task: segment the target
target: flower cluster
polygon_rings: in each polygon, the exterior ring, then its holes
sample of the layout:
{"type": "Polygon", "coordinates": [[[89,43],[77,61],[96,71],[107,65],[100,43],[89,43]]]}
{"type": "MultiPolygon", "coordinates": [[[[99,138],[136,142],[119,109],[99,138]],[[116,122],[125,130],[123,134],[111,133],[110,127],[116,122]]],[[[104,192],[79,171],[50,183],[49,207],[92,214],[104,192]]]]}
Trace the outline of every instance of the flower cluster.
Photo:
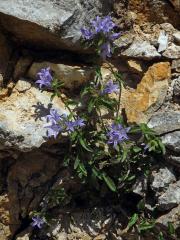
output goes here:
{"type": "Polygon", "coordinates": [[[91,26],[88,28],[82,28],[81,31],[82,35],[85,40],[92,40],[96,38],[99,40],[100,39],[102,40],[102,44],[100,44],[100,54],[103,59],[106,59],[106,57],[111,57],[112,55],[112,51],[113,41],[118,38],[119,38],[120,34],[121,33],[114,33],[113,30],[116,26],[114,22],[112,20],[110,16],[107,16],[103,18],[100,18],[98,15],[95,20],[91,21],[91,26]]]}
{"type": "Polygon", "coordinates": [[[107,134],[108,138],[109,136],[108,144],[113,144],[113,147],[116,148],[118,144],[124,141],[129,139],[128,135],[126,134],[129,132],[130,128],[128,127],[129,128],[125,128],[120,124],[112,124],[108,133],[107,134]]]}
{"type": "Polygon", "coordinates": [[[114,92],[116,93],[119,92],[119,85],[118,84],[114,84],[112,80],[109,80],[106,84],[102,92],[102,94],[110,94],[114,92]]]}
{"type": "Polygon", "coordinates": [[[32,221],[34,221],[30,224],[34,227],[38,227],[39,229],[42,228],[42,227],[45,222],[42,218],[38,216],[34,216],[33,218],[32,216],[32,221]]]}
{"type": "Polygon", "coordinates": [[[42,88],[43,85],[48,88],[51,88],[51,86],[53,78],[50,72],[50,67],[42,69],[41,68],[40,72],[37,73],[37,75],[39,78],[36,82],[37,85],[38,83],[40,88],[42,88]]]}
{"type": "Polygon", "coordinates": [[[51,124],[47,126],[44,127],[47,128],[47,136],[49,137],[53,136],[56,139],[60,132],[65,132],[67,131],[69,133],[74,132],[76,128],[81,127],[83,127],[85,124],[83,119],[79,118],[74,121],[70,120],[68,120],[68,116],[64,114],[60,115],[58,114],[57,110],[53,109],[51,109],[50,112],[50,114],[46,116],[47,121],[51,124]]]}

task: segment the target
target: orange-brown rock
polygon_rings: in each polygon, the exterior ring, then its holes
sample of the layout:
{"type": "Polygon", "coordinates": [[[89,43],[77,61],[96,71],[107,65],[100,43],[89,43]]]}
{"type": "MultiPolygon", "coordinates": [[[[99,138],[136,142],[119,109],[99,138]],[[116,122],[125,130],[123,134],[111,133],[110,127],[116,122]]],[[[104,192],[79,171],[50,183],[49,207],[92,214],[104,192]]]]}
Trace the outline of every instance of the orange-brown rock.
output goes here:
{"type": "Polygon", "coordinates": [[[161,62],[155,64],[151,66],[145,74],[141,81],[137,86],[136,90],[132,90],[126,91],[125,96],[122,98],[125,99],[124,104],[127,116],[129,122],[137,122],[135,123],[147,122],[153,112],[157,110],[162,104],[165,98],[167,92],[168,86],[168,81],[171,75],[170,65],[169,62],[161,62]]]}

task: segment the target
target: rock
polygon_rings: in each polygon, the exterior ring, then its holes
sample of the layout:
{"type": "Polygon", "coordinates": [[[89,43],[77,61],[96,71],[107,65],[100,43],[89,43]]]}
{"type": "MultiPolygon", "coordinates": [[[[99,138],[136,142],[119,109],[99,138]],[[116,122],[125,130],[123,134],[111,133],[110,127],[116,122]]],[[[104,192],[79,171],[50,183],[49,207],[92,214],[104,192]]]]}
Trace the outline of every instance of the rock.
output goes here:
{"type": "MultiPolygon", "coordinates": [[[[37,210],[42,199],[47,193],[50,187],[53,183],[57,174],[62,167],[63,163],[63,158],[62,154],[63,150],[58,155],[57,153],[55,157],[42,151],[38,150],[34,150],[28,153],[22,153],[19,157],[16,162],[9,171],[7,182],[8,182],[8,188],[9,210],[11,218],[11,227],[13,230],[17,230],[21,223],[22,219],[27,218],[30,212],[37,210]]],[[[62,146],[57,146],[61,149],[62,149],[62,146]]]]}
{"type": "Polygon", "coordinates": [[[124,51],[121,54],[121,56],[126,57],[130,57],[134,58],[147,60],[151,60],[155,58],[159,58],[161,55],[157,52],[156,48],[147,41],[143,41],[140,39],[135,39],[131,45],[124,51]]]}
{"type": "Polygon", "coordinates": [[[162,134],[174,131],[180,129],[180,112],[178,111],[163,111],[165,112],[160,112],[156,113],[153,115],[148,123],[148,126],[158,133],[158,134],[162,134]]]}
{"type": "Polygon", "coordinates": [[[177,153],[180,153],[180,131],[174,131],[176,132],[172,132],[167,134],[163,136],[162,137],[162,141],[168,149],[169,149],[177,153]]]}
{"type": "Polygon", "coordinates": [[[57,78],[64,83],[63,87],[68,89],[73,90],[80,87],[81,86],[85,83],[89,81],[94,78],[95,73],[95,69],[91,67],[83,66],[74,66],[62,64],[58,64],[47,62],[44,62],[40,63],[33,63],[27,74],[27,78],[28,77],[35,80],[36,78],[37,80],[37,74],[41,68],[50,67],[51,69],[54,73],[57,78]]]}
{"type": "MultiPolygon", "coordinates": [[[[30,240],[30,233],[22,233],[18,235],[15,240],[30,240]]],[[[63,240],[63,239],[62,238],[62,240],[63,240]]]]}
{"type": "Polygon", "coordinates": [[[140,75],[143,71],[141,62],[140,62],[133,60],[128,60],[127,63],[129,68],[131,72],[136,73],[140,73],[140,75]]]}
{"type": "Polygon", "coordinates": [[[178,206],[176,205],[180,204],[180,180],[175,183],[171,184],[170,184],[166,192],[161,195],[158,199],[158,203],[157,205],[158,209],[164,211],[164,210],[168,210],[173,209],[171,208],[178,206]]]}
{"type": "Polygon", "coordinates": [[[166,159],[169,163],[175,166],[177,171],[179,171],[180,169],[180,156],[176,156],[172,154],[167,154],[166,159]]]}
{"type": "Polygon", "coordinates": [[[91,209],[80,209],[82,210],[71,211],[71,214],[68,216],[67,214],[63,216],[62,213],[59,217],[56,210],[56,217],[54,217],[54,221],[51,222],[51,227],[47,233],[43,232],[40,239],[44,239],[43,237],[47,235],[48,235],[51,240],[51,238],[56,239],[66,239],[71,240],[78,239],[87,240],[98,239],[96,240],[107,239],[103,237],[109,232],[109,229],[115,232],[116,230],[114,231],[115,225],[113,221],[115,218],[112,211],[114,211],[110,208],[97,208],[95,207],[91,209]]]}
{"type": "Polygon", "coordinates": [[[120,49],[122,49],[126,48],[131,45],[134,39],[134,34],[130,32],[127,33],[123,35],[119,37],[121,38],[119,38],[114,42],[116,47],[120,49]]]}
{"type": "MultiPolygon", "coordinates": [[[[2,78],[5,77],[8,65],[9,59],[10,61],[11,54],[13,49],[12,49],[11,45],[4,35],[0,32],[0,74],[2,74],[2,78]]],[[[0,86],[1,88],[1,84],[0,86]]]]}
{"type": "Polygon", "coordinates": [[[176,59],[178,60],[173,60],[172,63],[172,70],[177,71],[175,72],[180,72],[180,59],[176,59]]]}
{"type": "Polygon", "coordinates": [[[179,206],[172,209],[171,211],[164,215],[160,217],[156,220],[156,223],[160,224],[166,227],[168,227],[168,224],[171,223],[172,223],[175,230],[180,227],[180,204],[179,206]]]}
{"type": "Polygon", "coordinates": [[[153,114],[162,104],[166,96],[167,91],[168,87],[168,81],[171,75],[170,66],[171,65],[167,62],[163,62],[152,65],[145,74],[140,83],[138,84],[136,89],[127,91],[125,97],[124,106],[127,116],[128,122],[134,122],[138,123],[143,122],[147,122],[148,120],[153,114]]]}
{"type": "Polygon", "coordinates": [[[158,48],[158,52],[162,52],[162,51],[166,50],[166,49],[168,45],[168,35],[165,34],[165,31],[161,31],[158,39],[159,47],[158,48]]]}
{"type": "Polygon", "coordinates": [[[179,0],[170,0],[171,4],[172,3],[176,10],[180,12],[180,4],[179,0]]]}
{"type": "Polygon", "coordinates": [[[109,13],[112,5],[110,0],[88,0],[84,2],[80,0],[61,0],[57,1],[53,0],[38,0],[34,1],[18,0],[19,1],[10,0],[8,1],[0,1],[0,24],[6,31],[12,34],[17,41],[26,46],[30,46],[36,49],[41,49],[45,48],[49,50],[56,49],[67,49],[73,51],[84,49],[80,43],[81,34],[80,30],[82,26],[89,24],[90,20],[94,19],[98,15],[104,15],[109,13]]]}
{"type": "Polygon", "coordinates": [[[11,232],[10,225],[11,223],[9,209],[9,202],[7,194],[3,194],[5,195],[0,195],[0,240],[7,240],[12,236],[13,232],[11,232]]]}
{"type": "Polygon", "coordinates": [[[170,184],[176,181],[176,178],[172,170],[171,170],[166,167],[163,167],[157,170],[155,170],[152,172],[151,181],[151,189],[155,192],[157,196],[161,193],[159,192],[165,192],[169,185],[170,184]]]}
{"type": "Polygon", "coordinates": [[[44,118],[49,112],[50,108],[54,108],[58,110],[60,114],[65,113],[64,106],[59,98],[54,98],[51,104],[50,100],[51,94],[43,90],[43,92],[31,85],[31,82],[27,83],[26,80],[19,80],[12,93],[11,96],[0,102],[1,113],[0,114],[0,148],[3,149],[12,148],[17,149],[21,151],[29,151],[34,148],[38,148],[47,141],[46,136],[46,130],[44,126],[46,122],[44,118]]]}
{"type": "Polygon", "coordinates": [[[168,47],[163,53],[162,55],[167,58],[170,59],[179,59],[180,57],[180,46],[176,45],[173,43],[171,43],[168,47]]]}
{"type": "Polygon", "coordinates": [[[175,81],[173,88],[173,93],[175,97],[180,97],[180,75],[175,81]]]}
{"type": "Polygon", "coordinates": [[[13,75],[13,79],[16,81],[21,78],[25,76],[25,74],[32,63],[33,59],[32,57],[28,56],[23,56],[25,57],[21,57],[17,63],[15,67],[15,69],[13,75]]]}
{"type": "Polygon", "coordinates": [[[180,31],[178,31],[173,34],[173,36],[175,41],[179,46],[180,44],[180,31]]]}
{"type": "Polygon", "coordinates": [[[132,191],[136,194],[137,194],[143,197],[145,196],[147,189],[147,178],[143,176],[142,176],[138,178],[136,182],[132,187],[132,191]]]}

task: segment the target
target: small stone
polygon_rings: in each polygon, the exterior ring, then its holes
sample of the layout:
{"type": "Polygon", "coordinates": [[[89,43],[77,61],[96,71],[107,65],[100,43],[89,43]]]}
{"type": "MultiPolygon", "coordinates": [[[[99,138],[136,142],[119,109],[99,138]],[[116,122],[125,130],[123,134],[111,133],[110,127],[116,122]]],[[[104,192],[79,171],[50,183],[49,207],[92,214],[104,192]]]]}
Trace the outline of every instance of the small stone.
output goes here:
{"type": "Polygon", "coordinates": [[[142,73],[143,71],[142,67],[140,62],[133,60],[128,60],[127,63],[129,68],[131,72],[136,73],[142,73]]]}
{"type": "Polygon", "coordinates": [[[165,111],[163,112],[155,113],[151,118],[149,122],[148,121],[148,126],[158,133],[158,134],[162,134],[174,131],[180,129],[180,112],[178,111],[165,111]]]}
{"type": "Polygon", "coordinates": [[[143,197],[145,196],[147,189],[147,178],[144,176],[140,177],[136,180],[136,182],[132,187],[132,191],[137,194],[143,197]]]}
{"type": "Polygon", "coordinates": [[[175,97],[180,97],[180,75],[176,80],[175,78],[173,89],[173,93],[175,97]]]}
{"type": "Polygon", "coordinates": [[[177,156],[170,154],[171,155],[167,154],[166,159],[169,163],[175,166],[177,171],[179,171],[180,169],[180,156],[177,156]]]}
{"type": "Polygon", "coordinates": [[[179,46],[180,44],[180,31],[176,32],[173,34],[173,36],[175,41],[179,46]]]}
{"type": "Polygon", "coordinates": [[[180,57],[180,46],[176,45],[173,43],[171,43],[168,47],[163,53],[162,55],[167,58],[170,59],[179,59],[180,57]]]}
{"type": "Polygon", "coordinates": [[[62,233],[58,233],[58,235],[56,237],[57,240],[67,240],[67,234],[63,232],[62,233]]]}
{"type": "Polygon", "coordinates": [[[166,49],[168,45],[168,35],[165,34],[165,31],[161,31],[159,36],[158,41],[159,45],[158,52],[162,52],[162,51],[166,50],[166,49]]]}
{"type": "Polygon", "coordinates": [[[171,170],[166,167],[162,168],[159,168],[161,169],[152,172],[151,188],[158,196],[160,193],[161,192],[165,192],[165,191],[168,187],[170,183],[172,183],[176,181],[176,178],[172,170],[171,170]]]}
{"type": "Polygon", "coordinates": [[[19,80],[15,86],[15,88],[19,93],[24,92],[27,90],[29,90],[31,87],[31,83],[26,80],[19,80]]]}
{"type": "Polygon", "coordinates": [[[171,211],[164,215],[160,217],[156,220],[156,224],[157,223],[164,225],[166,227],[168,227],[168,224],[171,223],[172,223],[175,230],[178,228],[179,228],[180,224],[180,204],[179,206],[172,209],[171,211]]]}
{"type": "Polygon", "coordinates": [[[158,203],[157,205],[158,209],[164,211],[164,210],[168,210],[173,209],[171,208],[178,206],[176,205],[180,204],[180,180],[177,182],[169,185],[169,186],[166,192],[159,197],[158,199],[158,203]]]}
{"type": "Polygon", "coordinates": [[[132,57],[140,59],[151,60],[155,58],[157,58],[161,56],[157,51],[156,48],[147,41],[143,41],[138,39],[136,39],[126,50],[121,53],[122,56],[127,57],[132,57]]]}
{"type": "Polygon", "coordinates": [[[169,149],[177,153],[180,153],[180,131],[174,131],[176,132],[172,132],[167,134],[163,136],[162,137],[162,141],[165,146],[169,149]]]}
{"type": "Polygon", "coordinates": [[[180,71],[180,59],[176,59],[178,60],[173,60],[172,63],[172,70],[174,70],[174,71],[179,73],[180,71]]]}

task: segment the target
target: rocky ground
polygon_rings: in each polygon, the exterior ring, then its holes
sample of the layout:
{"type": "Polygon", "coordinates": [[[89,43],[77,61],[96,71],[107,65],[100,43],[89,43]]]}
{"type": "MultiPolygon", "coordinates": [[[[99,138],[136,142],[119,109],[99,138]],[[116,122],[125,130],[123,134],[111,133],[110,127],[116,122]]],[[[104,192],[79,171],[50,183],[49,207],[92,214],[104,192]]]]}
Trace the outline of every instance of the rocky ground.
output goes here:
{"type": "MultiPolygon", "coordinates": [[[[173,223],[180,238],[180,104],[180,0],[174,0],[128,0],[89,0],[85,1],[77,0],[38,0],[34,1],[16,0],[0,1],[0,7],[0,120],[0,240],[31,240],[33,232],[34,239],[48,239],[63,240],[80,239],[84,240],[119,239],[138,239],[136,232],[130,234],[122,232],[123,218],[120,206],[109,205],[96,207],[88,206],[78,208],[66,209],[55,208],[53,212],[55,219],[50,229],[40,233],[39,238],[35,238],[37,234],[33,231],[28,218],[29,213],[37,209],[52,187],[61,186],[67,189],[76,192],[80,191],[78,182],[72,178],[70,170],[63,167],[63,155],[66,150],[65,142],[48,141],[45,137],[44,118],[52,106],[58,109],[62,113],[66,112],[64,105],[57,97],[50,104],[50,93],[46,91],[40,91],[35,84],[37,71],[44,67],[49,66],[64,83],[65,90],[64,94],[72,98],[77,98],[82,85],[94,77],[95,69],[92,63],[93,53],[90,49],[84,49],[80,43],[80,28],[96,16],[111,13],[123,34],[116,42],[118,52],[111,62],[112,67],[120,71],[126,83],[122,96],[122,106],[125,110],[129,122],[145,122],[158,133],[167,149],[165,157],[159,161],[154,168],[150,179],[140,178],[134,186],[133,193],[133,199],[146,199],[145,208],[151,213],[156,206],[158,210],[156,221],[159,227],[166,229],[169,221],[173,223]]],[[[102,65],[103,78],[108,78],[110,74],[105,65],[102,65]]],[[[153,236],[149,235],[139,239],[151,240],[153,236]]]]}

